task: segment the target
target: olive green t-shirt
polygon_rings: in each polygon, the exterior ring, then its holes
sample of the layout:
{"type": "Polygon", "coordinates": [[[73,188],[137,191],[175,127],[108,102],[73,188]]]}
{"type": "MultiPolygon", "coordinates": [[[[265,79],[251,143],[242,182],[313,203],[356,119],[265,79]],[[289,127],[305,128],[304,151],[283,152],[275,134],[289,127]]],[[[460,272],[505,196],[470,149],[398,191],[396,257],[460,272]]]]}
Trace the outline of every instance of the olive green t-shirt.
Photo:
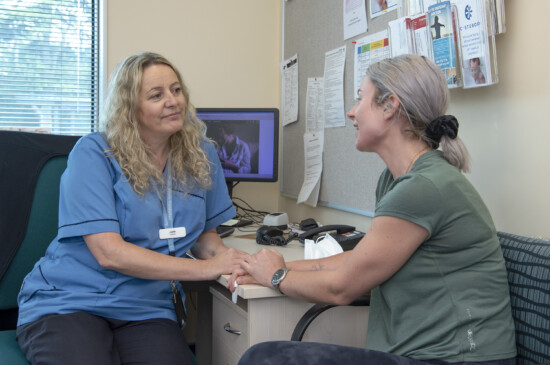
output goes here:
{"type": "Polygon", "coordinates": [[[367,348],[388,352],[417,359],[440,359],[448,362],[485,361],[510,358],[516,356],[514,325],[511,313],[507,275],[503,257],[491,216],[478,193],[460,171],[445,160],[440,151],[430,151],[419,157],[410,172],[394,180],[387,168],[380,177],[376,191],[377,201],[374,216],[392,216],[412,222],[425,228],[429,233],[428,237],[399,271],[372,292],[367,338],[367,348]]]}

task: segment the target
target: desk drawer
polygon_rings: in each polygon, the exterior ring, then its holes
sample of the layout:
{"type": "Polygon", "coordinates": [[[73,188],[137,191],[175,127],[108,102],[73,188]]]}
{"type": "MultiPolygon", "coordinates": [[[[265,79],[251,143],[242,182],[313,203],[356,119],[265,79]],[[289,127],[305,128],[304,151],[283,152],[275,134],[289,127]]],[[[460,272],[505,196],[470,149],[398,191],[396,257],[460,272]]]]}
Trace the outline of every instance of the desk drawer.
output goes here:
{"type": "Polygon", "coordinates": [[[218,337],[214,337],[213,340],[212,363],[212,365],[238,365],[238,363],[243,354],[241,353],[237,353],[231,348],[221,341],[218,337]]]}
{"type": "Polygon", "coordinates": [[[242,307],[235,304],[220,291],[210,288],[213,295],[213,315],[212,322],[213,358],[219,358],[213,353],[225,353],[229,347],[235,355],[242,355],[250,345],[248,314],[242,307]],[[240,334],[235,333],[231,333],[231,331],[236,331],[240,334]]]}

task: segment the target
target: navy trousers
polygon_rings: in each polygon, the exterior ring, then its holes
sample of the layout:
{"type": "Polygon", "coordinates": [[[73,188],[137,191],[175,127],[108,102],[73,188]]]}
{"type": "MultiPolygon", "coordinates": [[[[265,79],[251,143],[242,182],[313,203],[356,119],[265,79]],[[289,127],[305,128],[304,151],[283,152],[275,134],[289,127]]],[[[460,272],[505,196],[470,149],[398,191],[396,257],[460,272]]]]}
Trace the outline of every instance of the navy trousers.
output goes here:
{"type": "MultiPolygon", "coordinates": [[[[421,361],[383,352],[359,348],[320,343],[308,342],[273,341],[258,344],[248,349],[241,359],[238,365],[274,365],[278,364],[291,365],[366,364],[401,365],[444,365],[449,363],[441,361],[421,361]]],[[[467,362],[453,364],[468,365],[516,365],[516,359],[507,359],[503,360],[471,363],[467,362]]]]}
{"type": "Polygon", "coordinates": [[[175,322],[167,319],[154,319],[139,321],[123,321],[101,317],[81,312],[71,314],[57,315],[48,315],[36,321],[17,327],[17,340],[27,359],[33,364],[68,364],[91,365],[148,364],[166,364],[191,365],[192,361],[189,348],[182,331],[175,322]]]}

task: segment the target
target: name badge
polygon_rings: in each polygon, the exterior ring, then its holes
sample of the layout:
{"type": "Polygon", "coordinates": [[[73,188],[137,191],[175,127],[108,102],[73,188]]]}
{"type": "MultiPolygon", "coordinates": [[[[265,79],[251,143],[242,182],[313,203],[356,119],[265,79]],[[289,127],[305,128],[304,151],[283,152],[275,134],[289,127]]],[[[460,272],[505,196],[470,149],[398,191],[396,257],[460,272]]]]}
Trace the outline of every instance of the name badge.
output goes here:
{"type": "Polygon", "coordinates": [[[179,238],[181,238],[186,236],[186,228],[184,227],[173,227],[175,228],[161,229],[159,231],[159,235],[160,239],[179,238]]]}

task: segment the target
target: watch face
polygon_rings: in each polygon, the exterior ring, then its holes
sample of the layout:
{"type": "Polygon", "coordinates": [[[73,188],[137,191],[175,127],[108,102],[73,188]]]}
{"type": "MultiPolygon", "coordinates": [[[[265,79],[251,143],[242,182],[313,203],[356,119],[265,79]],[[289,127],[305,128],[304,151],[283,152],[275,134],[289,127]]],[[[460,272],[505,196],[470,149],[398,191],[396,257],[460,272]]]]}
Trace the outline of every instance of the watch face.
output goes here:
{"type": "Polygon", "coordinates": [[[279,287],[280,282],[284,279],[288,270],[287,268],[281,268],[274,273],[272,278],[271,283],[275,289],[282,293],[279,287]]]}
{"type": "Polygon", "coordinates": [[[284,276],[285,272],[285,270],[283,269],[278,269],[274,274],[272,280],[274,281],[278,281],[284,276]]]}

